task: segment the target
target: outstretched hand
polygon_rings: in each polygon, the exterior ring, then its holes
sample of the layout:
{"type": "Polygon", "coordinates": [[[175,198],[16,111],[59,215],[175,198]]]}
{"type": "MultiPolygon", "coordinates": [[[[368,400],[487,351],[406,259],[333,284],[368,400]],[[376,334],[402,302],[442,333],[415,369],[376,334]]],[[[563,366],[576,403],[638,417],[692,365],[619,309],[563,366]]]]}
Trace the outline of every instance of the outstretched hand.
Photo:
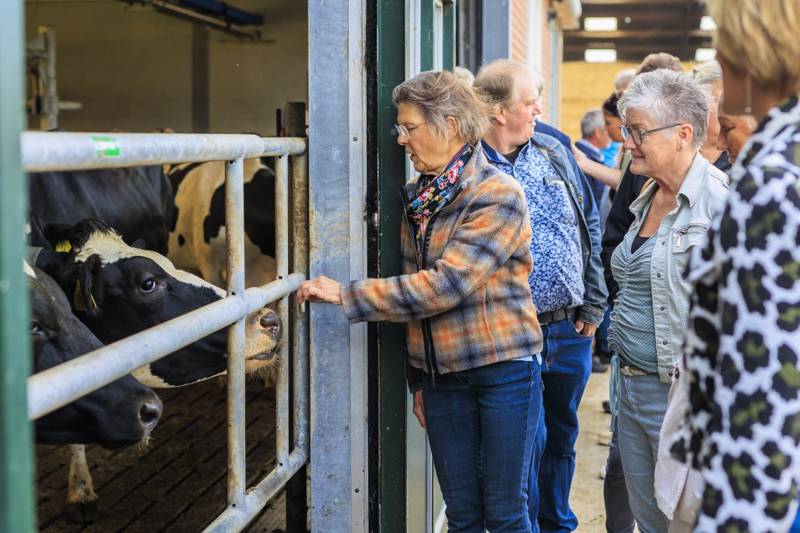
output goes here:
{"type": "Polygon", "coordinates": [[[320,277],[314,279],[302,282],[296,293],[297,304],[301,306],[307,301],[314,302],[329,303],[341,305],[340,287],[340,283],[321,275],[320,277]]]}

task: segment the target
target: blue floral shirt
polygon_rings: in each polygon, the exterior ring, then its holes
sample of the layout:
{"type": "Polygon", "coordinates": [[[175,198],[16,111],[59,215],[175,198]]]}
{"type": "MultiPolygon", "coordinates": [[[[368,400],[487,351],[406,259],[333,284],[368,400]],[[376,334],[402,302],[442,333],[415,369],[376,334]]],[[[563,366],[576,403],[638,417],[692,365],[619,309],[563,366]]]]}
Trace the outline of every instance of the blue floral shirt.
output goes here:
{"type": "Polygon", "coordinates": [[[548,312],[567,307],[576,307],[583,304],[584,289],[582,256],[579,223],[565,183],[547,157],[529,141],[523,145],[513,163],[483,142],[485,153],[491,163],[520,182],[525,192],[533,232],[531,250],[534,260],[534,267],[529,279],[534,303],[538,312],[548,312]]]}

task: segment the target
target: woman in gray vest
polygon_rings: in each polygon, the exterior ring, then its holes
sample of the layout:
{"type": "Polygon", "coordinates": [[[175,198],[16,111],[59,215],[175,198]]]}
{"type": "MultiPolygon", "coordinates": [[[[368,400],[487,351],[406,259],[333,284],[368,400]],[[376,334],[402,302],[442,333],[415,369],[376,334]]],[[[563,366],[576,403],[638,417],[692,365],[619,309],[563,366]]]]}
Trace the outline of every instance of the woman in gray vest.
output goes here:
{"type": "Polygon", "coordinates": [[[673,369],[681,353],[686,329],[690,285],[682,277],[692,248],[704,241],[711,219],[727,195],[727,177],[700,155],[699,150],[705,141],[710,98],[707,92],[687,75],[669,70],[657,70],[636,77],[619,102],[624,146],[632,154],[631,171],[651,178],[630,208],[635,220],[622,242],[613,252],[611,263],[613,274],[620,287],[613,310],[609,345],[613,353],[612,408],[618,415],[619,444],[630,502],[639,530],[644,533],[667,532],[670,519],[660,511],[655,500],[654,473],[660,430],[666,409],[673,369]]]}

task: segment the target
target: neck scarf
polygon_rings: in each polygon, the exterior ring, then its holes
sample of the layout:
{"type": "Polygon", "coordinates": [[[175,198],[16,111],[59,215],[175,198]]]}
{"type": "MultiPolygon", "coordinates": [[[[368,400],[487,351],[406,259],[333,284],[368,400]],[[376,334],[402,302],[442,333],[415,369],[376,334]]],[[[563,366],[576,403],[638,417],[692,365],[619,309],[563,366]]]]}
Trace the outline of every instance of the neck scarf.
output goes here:
{"type": "Polygon", "coordinates": [[[415,227],[416,247],[418,264],[423,265],[422,250],[427,225],[432,215],[447,205],[453,199],[457,184],[464,167],[474,151],[471,145],[465,144],[446,166],[438,176],[426,175],[420,176],[417,184],[415,197],[411,199],[406,208],[409,218],[415,227]]]}

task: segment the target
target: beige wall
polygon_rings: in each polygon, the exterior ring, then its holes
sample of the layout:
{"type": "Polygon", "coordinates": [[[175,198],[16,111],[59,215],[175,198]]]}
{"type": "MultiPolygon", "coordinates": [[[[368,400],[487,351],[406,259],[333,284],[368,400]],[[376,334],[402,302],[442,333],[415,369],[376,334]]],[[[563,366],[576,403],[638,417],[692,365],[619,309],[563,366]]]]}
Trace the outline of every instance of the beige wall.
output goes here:
{"type": "MultiPolygon", "coordinates": [[[[578,62],[564,62],[562,66],[562,75],[561,92],[562,96],[561,123],[561,129],[575,140],[580,139],[580,121],[585,112],[593,108],[599,108],[612,92],[614,78],[619,71],[628,68],[638,68],[639,64],[619,62],[611,63],[588,63],[580,61],[578,62]]],[[[683,67],[686,72],[691,69],[691,63],[684,63],[683,67]]]]}
{"type": "MultiPolygon", "coordinates": [[[[168,126],[179,132],[192,131],[192,104],[191,23],[159,13],[148,7],[130,7],[116,0],[57,1],[27,0],[26,5],[26,30],[29,38],[36,34],[36,28],[43,23],[54,26],[57,36],[58,86],[60,99],[82,102],[83,110],[62,111],[59,118],[60,127],[72,131],[103,130],[147,131],[168,126]]],[[[264,2],[257,0],[239,0],[236,6],[265,15],[264,38],[272,42],[244,42],[214,30],[210,32],[210,116],[211,132],[251,131],[269,135],[275,134],[275,109],[288,100],[307,100],[307,50],[306,9],[304,3],[287,0],[264,2]]]]}

